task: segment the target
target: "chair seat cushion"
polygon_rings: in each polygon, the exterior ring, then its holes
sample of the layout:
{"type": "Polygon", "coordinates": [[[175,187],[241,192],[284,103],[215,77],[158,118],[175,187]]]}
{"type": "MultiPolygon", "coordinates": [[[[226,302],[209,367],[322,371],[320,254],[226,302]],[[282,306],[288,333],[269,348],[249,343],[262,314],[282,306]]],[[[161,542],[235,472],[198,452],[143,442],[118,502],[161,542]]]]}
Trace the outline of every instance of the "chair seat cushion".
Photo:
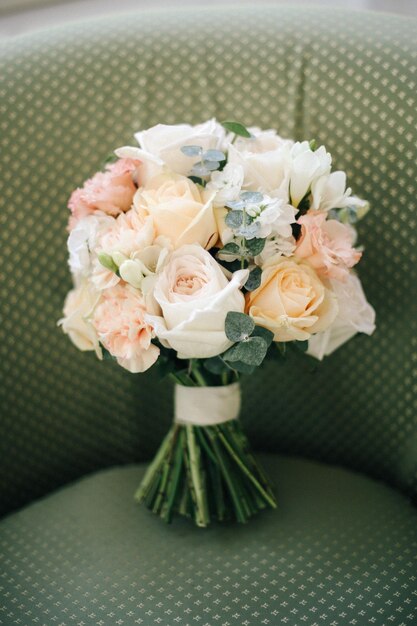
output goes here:
{"type": "Polygon", "coordinates": [[[346,470],[296,458],[263,455],[261,460],[275,482],[279,501],[278,510],[264,512],[247,525],[227,524],[198,529],[189,520],[179,519],[168,527],[143,507],[136,505],[132,497],[145,469],[143,465],[116,467],[91,475],[4,519],[0,527],[0,624],[83,626],[143,625],[220,626],[297,625],[322,626],[369,625],[411,625],[417,623],[417,512],[403,495],[382,484],[346,470]]]}

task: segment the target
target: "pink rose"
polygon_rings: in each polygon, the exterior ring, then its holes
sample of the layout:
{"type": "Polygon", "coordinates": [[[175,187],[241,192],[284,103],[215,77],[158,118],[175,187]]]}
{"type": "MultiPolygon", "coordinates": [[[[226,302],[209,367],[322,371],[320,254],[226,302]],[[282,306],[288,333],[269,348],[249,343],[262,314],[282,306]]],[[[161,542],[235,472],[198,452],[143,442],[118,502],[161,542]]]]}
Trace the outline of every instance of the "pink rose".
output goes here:
{"type": "Polygon", "coordinates": [[[120,365],[132,373],[142,372],[150,368],[155,362],[159,355],[159,349],[150,342],[154,335],[152,327],[145,321],[146,309],[144,300],[138,291],[128,285],[118,285],[103,292],[100,302],[94,311],[92,322],[97,332],[100,342],[117,360],[120,365]]]}
{"type": "Polygon", "coordinates": [[[84,183],[83,187],[75,190],[71,195],[68,206],[71,211],[70,230],[73,226],[75,221],[95,212],[100,211],[110,215],[115,216],[130,209],[132,204],[133,196],[137,189],[133,179],[133,175],[140,162],[132,159],[119,159],[114,163],[107,165],[105,172],[98,172],[84,183]]]}
{"type": "Polygon", "coordinates": [[[354,229],[350,226],[333,219],[326,220],[326,213],[317,211],[306,214],[297,220],[301,227],[301,234],[294,254],[299,258],[306,259],[313,268],[321,275],[340,280],[345,280],[351,267],[357,264],[363,254],[353,247],[356,236],[354,229]]]}

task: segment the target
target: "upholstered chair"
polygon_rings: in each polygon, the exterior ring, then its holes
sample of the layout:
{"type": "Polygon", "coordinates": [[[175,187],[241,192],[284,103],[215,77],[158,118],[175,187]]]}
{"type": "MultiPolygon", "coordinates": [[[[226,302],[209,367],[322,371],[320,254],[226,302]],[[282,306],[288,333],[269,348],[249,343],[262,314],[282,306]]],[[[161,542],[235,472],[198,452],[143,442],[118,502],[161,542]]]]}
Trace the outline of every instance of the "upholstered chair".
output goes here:
{"type": "Polygon", "coordinates": [[[159,11],[82,22],[1,42],[1,158],[0,231],[1,278],[0,371],[0,494],[3,519],[0,523],[0,625],[47,626],[195,626],[346,626],[411,626],[417,623],[417,516],[410,499],[417,494],[417,410],[416,387],[417,324],[416,155],[416,21],[387,15],[300,7],[233,7],[223,9],[159,11]],[[200,122],[212,116],[278,130],[284,137],[315,139],[332,153],[334,168],[345,169],[356,194],[369,200],[372,209],[359,227],[360,243],[366,247],[360,273],[368,298],[377,311],[377,330],[372,337],[358,336],[318,365],[303,355],[289,354],[285,363],[270,363],[245,383],[242,421],[276,486],[278,509],[261,514],[247,525],[223,524],[200,530],[182,518],[167,526],[132,500],[135,488],[171,421],[172,386],[152,373],[133,376],[114,364],[77,351],[56,325],[70,284],[66,246],[67,201],[71,191],[95,172],[114,147],[134,142],[132,133],[157,123],[200,122]]]}

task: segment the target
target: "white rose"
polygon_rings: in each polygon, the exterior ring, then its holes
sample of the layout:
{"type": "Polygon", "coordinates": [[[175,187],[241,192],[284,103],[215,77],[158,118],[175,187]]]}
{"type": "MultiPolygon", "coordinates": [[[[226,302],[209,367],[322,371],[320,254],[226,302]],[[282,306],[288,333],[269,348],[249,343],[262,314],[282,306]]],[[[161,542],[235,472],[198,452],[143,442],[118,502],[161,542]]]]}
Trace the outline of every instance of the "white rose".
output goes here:
{"type": "Polygon", "coordinates": [[[289,154],[293,142],[282,138],[271,131],[260,131],[256,129],[250,129],[254,137],[246,139],[239,138],[234,144],[230,143],[227,147],[229,164],[240,165],[244,171],[244,188],[263,192],[274,196],[278,195],[286,202],[288,201],[289,169],[289,154]]]}
{"type": "Polygon", "coordinates": [[[153,325],[156,335],[167,346],[177,351],[179,358],[208,358],[222,353],[232,345],[225,335],[225,318],[229,311],[244,312],[244,299],[241,288],[248,276],[248,270],[242,270],[234,273],[230,281],[226,277],[220,266],[207,251],[196,245],[186,245],[172,253],[168,262],[159,276],[154,291],[154,296],[162,311],[162,316],[148,316],[149,322],[153,325]]]}
{"type": "Polygon", "coordinates": [[[375,312],[373,308],[367,301],[360,281],[356,275],[351,272],[344,282],[336,280],[330,280],[331,287],[337,298],[339,309],[338,315],[332,325],[326,330],[313,336],[309,339],[308,354],[320,360],[329,355],[359,332],[371,335],[375,329],[375,312]]]}
{"type": "Polygon", "coordinates": [[[317,179],[330,173],[331,163],[331,154],[327,153],[325,147],[321,146],[313,152],[308,141],[303,142],[296,142],[291,149],[290,154],[290,194],[291,202],[296,208],[308,191],[314,184],[317,179]]]}
{"type": "Polygon", "coordinates": [[[95,350],[98,358],[102,359],[102,354],[97,333],[91,322],[91,318],[100,298],[100,293],[94,289],[92,285],[87,280],[83,280],[79,286],[69,291],[66,298],[63,311],[64,317],[57,323],[62,326],[64,333],[68,335],[76,347],[82,351],[86,351],[95,350]]]}
{"type": "MultiPolygon", "coordinates": [[[[154,168],[153,174],[160,173],[155,170],[165,166],[174,172],[184,175],[188,175],[194,164],[200,160],[200,156],[190,157],[181,152],[181,147],[189,145],[201,146],[204,151],[211,149],[221,149],[225,135],[224,129],[214,118],[201,124],[194,126],[187,124],[169,125],[159,124],[146,130],[136,133],[135,137],[141,148],[125,147],[119,148],[116,152],[117,156],[127,155],[131,158],[139,159],[143,163],[149,163],[149,169],[154,168]]],[[[143,173],[148,181],[148,172],[144,173],[139,170],[139,178],[143,183],[143,173]]]]}

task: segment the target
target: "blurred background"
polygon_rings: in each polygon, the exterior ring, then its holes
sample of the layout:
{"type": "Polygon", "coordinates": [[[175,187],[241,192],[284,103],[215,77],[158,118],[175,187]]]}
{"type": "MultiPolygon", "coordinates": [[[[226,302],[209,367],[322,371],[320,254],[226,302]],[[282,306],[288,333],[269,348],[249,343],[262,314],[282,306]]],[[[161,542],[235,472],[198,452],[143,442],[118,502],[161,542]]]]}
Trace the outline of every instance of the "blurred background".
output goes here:
{"type": "MultiPolygon", "coordinates": [[[[182,7],[187,5],[200,6],[207,6],[219,4],[251,4],[243,0],[227,0],[222,2],[220,0],[161,0],[0,0],[0,37],[7,37],[31,31],[50,27],[68,21],[132,11],[139,9],[147,10],[158,7],[182,7]]],[[[417,16],[417,0],[285,0],[261,0],[265,4],[273,4],[284,3],[291,4],[318,5],[348,8],[355,10],[363,10],[382,11],[405,15],[417,16]]]]}

